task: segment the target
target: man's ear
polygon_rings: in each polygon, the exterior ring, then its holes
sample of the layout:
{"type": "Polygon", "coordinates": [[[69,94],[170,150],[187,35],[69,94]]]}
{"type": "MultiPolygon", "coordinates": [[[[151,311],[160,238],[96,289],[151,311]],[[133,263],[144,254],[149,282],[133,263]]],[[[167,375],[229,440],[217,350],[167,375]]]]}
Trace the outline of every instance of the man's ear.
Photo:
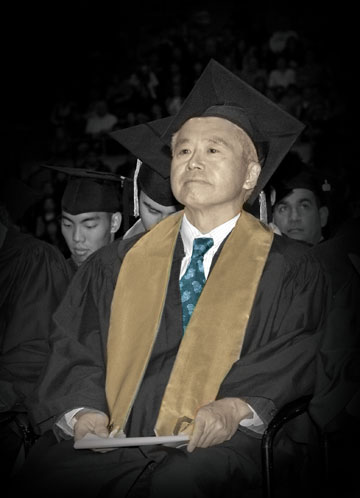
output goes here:
{"type": "Polygon", "coordinates": [[[321,206],[319,209],[320,223],[322,228],[324,228],[327,224],[328,220],[329,212],[328,208],[325,206],[321,206]]]}
{"type": "Polygon", "coordinates": [[[247,190],[253,190],[256,185],[259,176],[261,171],[261,167],[259,163],[253,161],[248,164],[246,179],[244,183],[243,188],[247,190]]]}
{"type": "Polygon", "coordinates": [[[120,212],[116,212],[112,214],[111,219],[111,233],[116,233],[119,229],[121,225],[122,219],[122,215],[120,212]]]}

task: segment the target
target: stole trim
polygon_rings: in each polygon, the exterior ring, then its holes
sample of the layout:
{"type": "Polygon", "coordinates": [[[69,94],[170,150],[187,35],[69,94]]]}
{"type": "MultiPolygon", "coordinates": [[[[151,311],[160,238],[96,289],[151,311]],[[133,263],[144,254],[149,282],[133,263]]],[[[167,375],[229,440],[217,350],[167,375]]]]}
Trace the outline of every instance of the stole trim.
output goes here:
{"type": "Polygon", "coordinates": [[[112,300],[107,348],[106,393],[110,415],[110,426],[113,431],[123,431],[143,375],[149,360],[152,348],[156,338],[160,323],[169,280],[173,254],[182,218],[182,211],[170,216],[155,226],[135,243],[133,247],[128,251],[121,266],[112,300]]]}

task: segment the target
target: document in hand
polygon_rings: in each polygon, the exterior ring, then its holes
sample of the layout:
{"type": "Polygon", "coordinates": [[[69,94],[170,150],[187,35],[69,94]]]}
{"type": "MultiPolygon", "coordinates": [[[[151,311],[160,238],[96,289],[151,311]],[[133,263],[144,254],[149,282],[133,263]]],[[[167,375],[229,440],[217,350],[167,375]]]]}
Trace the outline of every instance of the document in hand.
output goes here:
{"type": "Polygon", "coordinates": [[[103,438],[90,433],[79,440],[75,441],[74,446],[75,449],[96,449],[111,448],[135,446],[150,445],[155,445],[160,444],[175,447],[184,446],[189,440],[189,435],[141,437],[113,437],[103,438]]]}

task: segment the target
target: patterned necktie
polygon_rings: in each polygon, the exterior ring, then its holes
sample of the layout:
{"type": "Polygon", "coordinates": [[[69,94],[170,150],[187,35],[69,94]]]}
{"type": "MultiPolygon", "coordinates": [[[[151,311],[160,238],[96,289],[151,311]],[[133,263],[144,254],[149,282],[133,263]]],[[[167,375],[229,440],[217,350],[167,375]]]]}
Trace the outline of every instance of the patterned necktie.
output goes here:
{"type": "Polygon", "coordinates": [[[183,322],[183,330],[184,332],[201,293],[206,280],[205,277],[203,265],[203,258],[205,253],[213,246],[214,242],[212,238],[196,238],[193,242],[193,248],[190,263],[185,273],[179,282],[181,295],[183,322]]]}

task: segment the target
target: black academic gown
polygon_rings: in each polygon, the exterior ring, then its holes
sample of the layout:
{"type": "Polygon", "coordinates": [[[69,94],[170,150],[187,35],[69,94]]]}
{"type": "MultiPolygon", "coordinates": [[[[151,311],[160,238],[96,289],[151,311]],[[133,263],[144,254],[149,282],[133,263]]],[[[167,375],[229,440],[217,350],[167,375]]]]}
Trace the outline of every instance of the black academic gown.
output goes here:
{"type": "MultiPolygon", "coordinates": [[[[241,357],[233,366],[220,387],[218,397],[237,396],[246,399],[254,408],[266,424],[280,406],[300,396],[312,392],[314,381],[314,357],[327,302],[326,281],[316,258],[308,254],[308,249],[294,241],[275,236],[258,288],[245,336],[241,357]]],[[[54,317],[57,326],[52,335],[52,355],[32,403],[32,414],[35,423],[44,430],[52,425],[59,415],[75,407],[90,407],[107,412],[105,384],[106,345],[112,296],[123,257],[138,238],[113,243],[99,250],[80,268],[74,277],[65,297],[54,317]]],[[[171,449],[171,456],[149,456],[149,451],[136,449],[117,450],[104,456],[92,452],[71,450],[73,441],[65,441],[45,452],[40,464],[38,458],[40,451],[35,449],[25,472],[34,485],[37,465],[49,477],[48,486],[54,484],[54,475],[51,471],[55,464],[59,475],[59,461],[73,457],[77,470],[65,472],[66,478],[59,479],[62,484],[71,482],[70,489],[85,489],[95,497],[101,486],[115,478],[123,468],[128,479],[137,479],[149,462],[161,460],[166,467],[160,467],[152,486],[147,489],[146,496],[161,496],[161,477],[165,468],[168,482],[176,489],[166,490],[165,495],[178,496],[177,491],[184,496],[195,486],[192,480],[189,489],[182,489],[186,480],[171,473],[173,468],[182,469],[187,475],[204,466],[208,469],[204,481],[195,485],[196,491],[192,496],[209,496],[209,485],[215,496],[231,496],[232,490],[225,491],[225,487],[235,483],[235,493],[240,482],[257,483],[260,478],[260,434],[241,427],[229,442],[207,449],[198,449],[193,454],[171,449]],[[133,461],[131,456],[141,462],[134,474],[129,470],[133,461]],[[88,471],[93,466],[99,470],[97,476],[88,471]],[[175,458],[176,466],[168,465],[175,458]],[[86,471],[82,478],[80,467],[86,471]]],[[[162,396],[182,337],[181,304],[178,283],[183,248],[180,236],[175,249],[169,287],[159,333],[127,426],[127,435],[152,435],[162,396]]],[[[121,497],[129,485],[123,474],[116,488],[116,494],[121,497]]]]}
{"type": "Polygon", "coordinates": [[[342,418],[346,413],[350,417],[356,417],[360,421],[360,345],[360,219],[357,219],[349,229],[315,247],[311,250],[318,258],[327,273],[331,278],[332,300],[321,338],[319,350],[316,381],[314,395],[310,405],[312,415],[323,430],[331,431],[343,426],[342,418]]]}
{"type": "Polygon", "coordinates": [[[70,257],[66,259],[67,269],[68,267],[68,272],[71,278],[73,277],[78,269],[78,267],[72,258],[73,257],[70,257]]]}
{"type": "Polygon", "coordinates": [[[326,438],[328,450],[328,461],[330,481],[334,496],[354,496],[359,493],[358,474],[358,454],[360,443],[360,218],[347,222],[342,231],[332,238],[316,246],[312,249],[331,278],[332,298],[330,307],[319,343],[319,351],[316,358],[316,380],[313,397],[308,410],[326,438]]]}
{"type": "Polygon", "coordinates": [[[52,314],[56,309],[64,295],[69,282],[69,278],[64,257],[57,248],[35,238],[29,234],[22,233],[14,229],[9,229],[0,251],[0,327],[1,361],[0,393],[0,412],[12,410],[19,411],[24,410],[24,400],[30,393],[46,360],[49,349],[48,342],[48,336],[52,321],[52,314]]]}
{"type": "Polygon", "coordinates": [[[34,386],[46,361],[49,351],[48,336],[51,325],[51,316],[64,295],[69,279],[64,258],[58,249],[31,236],[10,228],[6,233],[6,237],[0,249],[0,422],[0,453],[1,467],[5,476],[11,469],[22,443],[22,437],[14,418],[19,416],[20,411],[24,420],[27,411],[26,400],[34,386]]]}

